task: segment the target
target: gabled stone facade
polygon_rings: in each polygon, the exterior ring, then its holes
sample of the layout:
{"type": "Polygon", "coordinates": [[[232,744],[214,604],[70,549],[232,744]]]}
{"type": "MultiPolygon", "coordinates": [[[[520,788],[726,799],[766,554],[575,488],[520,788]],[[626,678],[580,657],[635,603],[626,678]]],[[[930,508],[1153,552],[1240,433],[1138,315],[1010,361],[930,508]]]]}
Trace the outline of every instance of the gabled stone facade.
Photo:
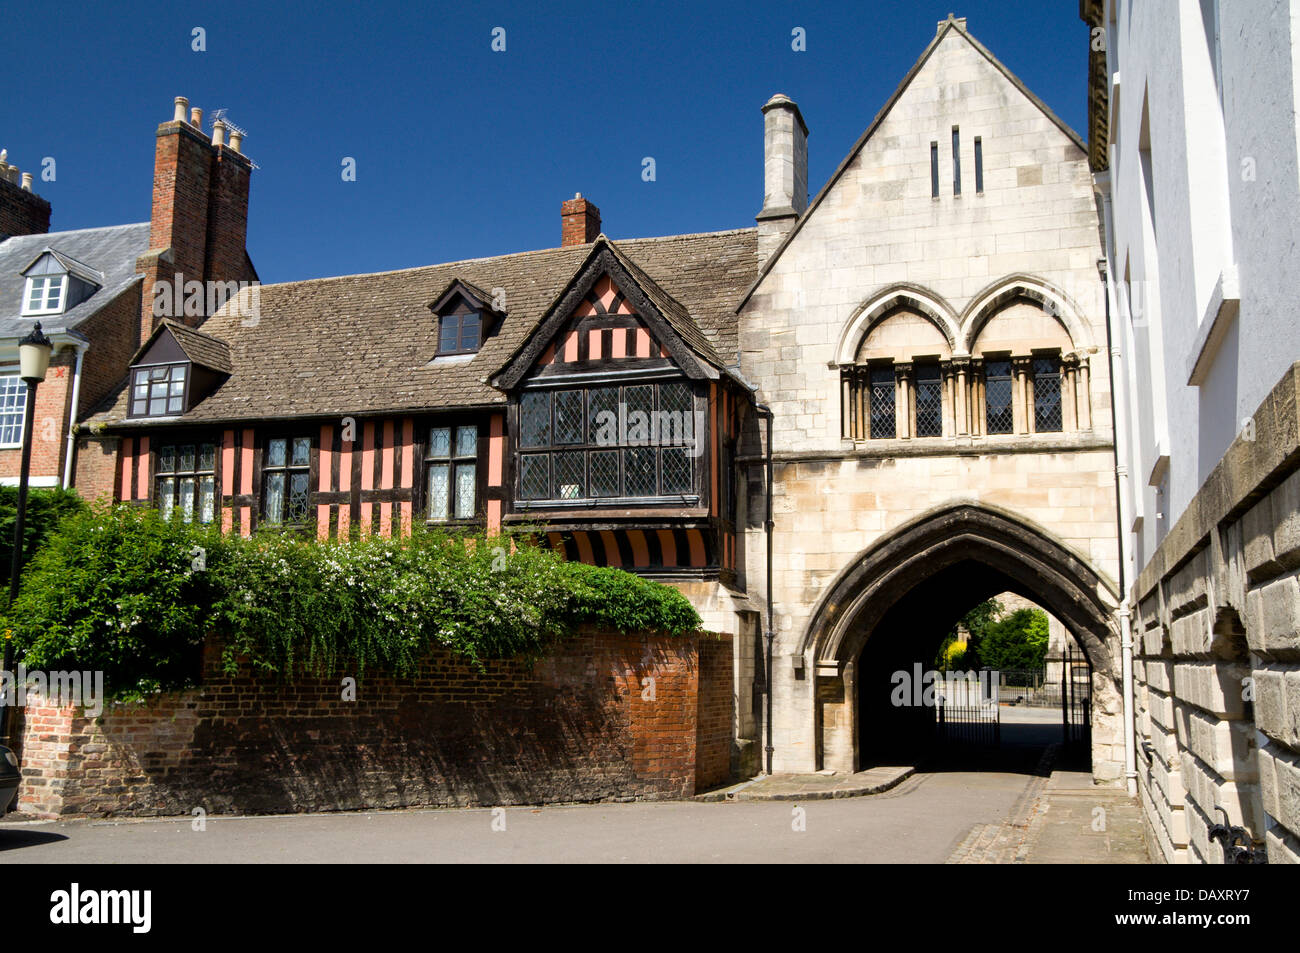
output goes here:
{"type": "MultiPolygon", "coordinates": [[[[1117,603],[1116,520],[1105,323],[1096,263],[1102,251],[1084,144],[954,19],[949,19],[848,157],[771,253],[739,311],[740,367],[773,414],[774,606],[772,768],[777,771],[856,770],[864,765],[864,684],[862,619],[905,595],[907,586],[870,592],[842,586],[878,549],[958,504],[1006,521],[1078,561],[1074,584],[1095,586],[1094,639],[1084,640],[1095,671],[1094,770],[1098,779],[1117,779],[1122,765],[1116,685],[1117,649],[1106,610],[1117,603]],[[1059,391],[1059,417],[1041,407],[1059,391]],[[848,611],[838,600],[863,600],[848,611]]],[[[751,426],[747,575],[753,592],[765,574],[760,422],[751,426]]],[[[985,590],[978,586],[952,599],[948,620],[932,619],[945,632],[985,590]]],[[[803,142],[801,117],[786,126],[795,142],[774,141],[769,122],[768,149],[798,156],[803,142]]],[[[1039,585],[1021,580],[1013,587],[1064,618],[1068,612],[1039,585]]],[[[930,657],[926,631],[915,640],[915,658],[930,657]]],[[[972,567],[993,560],[971,547],[972,567]]]]}

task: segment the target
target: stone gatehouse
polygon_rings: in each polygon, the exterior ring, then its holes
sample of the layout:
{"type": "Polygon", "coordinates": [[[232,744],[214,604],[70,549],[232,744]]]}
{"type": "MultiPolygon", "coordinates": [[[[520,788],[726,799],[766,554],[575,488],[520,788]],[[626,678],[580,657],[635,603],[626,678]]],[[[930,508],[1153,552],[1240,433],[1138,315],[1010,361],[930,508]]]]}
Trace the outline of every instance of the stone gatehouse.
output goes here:
{"type": "MultiPolygon", "coordinates": [[[[887,675],[907,660],[932,658],[939,639],[976,602],[1009,589],[1051,610],[1083,646],[1094,666],[1094,774],[1101,780],[1119,779],[1123,762],[1118,693],[1116,516],[1105,320],[1098,273],[1098,220],[1084,143],[955,20],[949,19],[811,204],[797,188],[806,177],[806,127],[797,106],[779,95],[766,105],[766,195],[759,221],[760,274],[739,305],[740,368],[772,412],[774,604],[772,768],[777,771],[852,770],[892,754],[878,745],[894,733],[887,675]]],[[[762,486],[752,474],[748,501],[747,578],[764,578],[762,486]]],[[[743,452],[754,475],[760,450],[756,438],[743,452]]]]}

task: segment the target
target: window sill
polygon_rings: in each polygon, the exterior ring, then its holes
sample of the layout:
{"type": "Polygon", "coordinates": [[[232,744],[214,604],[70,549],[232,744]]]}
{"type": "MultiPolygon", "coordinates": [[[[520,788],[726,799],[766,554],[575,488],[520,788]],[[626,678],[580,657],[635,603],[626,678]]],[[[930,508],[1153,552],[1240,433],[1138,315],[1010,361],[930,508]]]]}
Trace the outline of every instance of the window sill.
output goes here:
{"type": "Polygon", "coordinates": [[[574,510],[624,508],[636,506],[673,506],[690,507],[699,505],[699,494],[647,497],[581,498],[575,499],[525,500],[513,500],[513,507],[517,510],[550,509],[565,509],[574,510]]]}

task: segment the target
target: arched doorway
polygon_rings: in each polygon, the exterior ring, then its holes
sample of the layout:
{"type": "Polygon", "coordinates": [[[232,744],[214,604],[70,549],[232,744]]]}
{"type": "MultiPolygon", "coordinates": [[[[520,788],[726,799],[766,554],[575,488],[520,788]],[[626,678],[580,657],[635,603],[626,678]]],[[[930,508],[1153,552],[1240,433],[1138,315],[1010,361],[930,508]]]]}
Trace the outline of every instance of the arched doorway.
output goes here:
{"type": "Polygon", "coordinates": [[[893,675],[930,664],[945,633],[974,605],[1001,592],[1016,593],[1044,608],[1064,625],[1091,665],[1091,759],[1095,776],[1113,777],[1123,760],[1118,677],[1118,635],[1112,616],[1118,600],[1113,584],[1050,533],[1007,511],[979,503],[957,503],[935,510],[909,522],[858,555],[828,589],[815,610],[801,648],[816,677],[815,710],[818,767],[854,772],[869,764],[921,758],[933,733],[934,707],[896,704],[893,675]]]}

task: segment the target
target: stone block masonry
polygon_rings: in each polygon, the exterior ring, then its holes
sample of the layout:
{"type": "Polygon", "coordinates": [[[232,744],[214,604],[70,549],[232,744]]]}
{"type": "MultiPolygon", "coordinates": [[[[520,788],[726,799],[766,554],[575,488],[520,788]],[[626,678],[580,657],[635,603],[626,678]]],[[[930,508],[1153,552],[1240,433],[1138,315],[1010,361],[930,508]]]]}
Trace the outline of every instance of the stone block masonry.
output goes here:
{"type": "Polygon", "coordinates": [[[356,701],[343,701],[342,677],[299,679],[284,685],[271,678],[222,674],[219,645],[206,645],[201,686],[136,703],[112,704],[95,720],[76,709],[28,703],[19,731],[24,779],[19,795],[19,810],[38,817],[187,815],[199,807],[209,814],[266,813],[681,798],[730,781],[733,709],[731,641],[706,633],[680,637],[584,629],[540,659],[488,662],[484,673],[446,652],[435,652],[406,680],[370,674],[357,677],[356,701]]]}
{"type": "Polygon", "coordinates": [[[1138,776],[1148,839],[1153,855],[1170,862],[1223,862],[1222,846],[1208,837],[1210,826],[1224,821],[1247,828],[1266,851],[1270,863],[1300,863],[1300,575],[1300,385],[1300,364],[1295,364],[1256,412],[1256,433],[1236,440],[1143,570],[1135,586],[1135,640],[1141,653],[1137,663],[1138,776]]]}

